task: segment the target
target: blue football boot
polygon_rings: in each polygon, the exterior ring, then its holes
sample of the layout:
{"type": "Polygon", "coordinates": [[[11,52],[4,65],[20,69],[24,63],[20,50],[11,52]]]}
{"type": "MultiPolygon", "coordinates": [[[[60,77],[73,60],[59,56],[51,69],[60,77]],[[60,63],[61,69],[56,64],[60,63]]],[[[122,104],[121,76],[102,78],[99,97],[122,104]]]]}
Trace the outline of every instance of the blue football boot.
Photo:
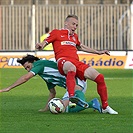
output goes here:
{"type": "Polygon", "coordinates": [[[101,106],[97,98],[95,98],[92,100],[93,104],[92,105],[94,109],[99,111],[100,114],[102,111],[101,106]]]}

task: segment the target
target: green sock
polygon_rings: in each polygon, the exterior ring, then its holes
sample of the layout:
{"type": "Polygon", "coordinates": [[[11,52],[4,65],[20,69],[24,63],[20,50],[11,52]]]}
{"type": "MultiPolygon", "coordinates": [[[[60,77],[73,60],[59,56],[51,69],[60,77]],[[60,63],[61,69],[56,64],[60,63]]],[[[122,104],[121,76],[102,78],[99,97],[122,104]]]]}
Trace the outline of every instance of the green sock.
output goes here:
{"type": "Polygon", "coordinates": [[[92,104],[93,106],[93,102],[91,101],[86,103],[90,104],[89,105],[89,108],[93,108],[92,104]]]}
{"type": "Polygon", "coordinates": [[[85,101],[85,97],[84,93],[80,90],[76,90],[75,92],[75,96],[79,98],[84,101],[85,101]]]}
{"type": "Polygon", "coordinates": [[[86,109],[80,106],[76,105],[76,107],[72,108],[69,106],[68,107],[68,112],[70,113],[75,112],[79,112],[83,110],[84,110],[86,109]]]}
{"type": "MultiPolygon", "coordinates": [[[[84,108],[80,106],[76,105],[76,107],[72,108],[68,106],[68,112],[79,112],[86,109],[87,108],[84,108]]],[[[79,98],[80,98],[80,99],[85,101],[85,96],[83,92],[79,90],[76,90],[75,92],[75,96],[79,98]]],[[[92,108],[92,101],[88,102],[89,106],[88,108],[92,108]]]]}

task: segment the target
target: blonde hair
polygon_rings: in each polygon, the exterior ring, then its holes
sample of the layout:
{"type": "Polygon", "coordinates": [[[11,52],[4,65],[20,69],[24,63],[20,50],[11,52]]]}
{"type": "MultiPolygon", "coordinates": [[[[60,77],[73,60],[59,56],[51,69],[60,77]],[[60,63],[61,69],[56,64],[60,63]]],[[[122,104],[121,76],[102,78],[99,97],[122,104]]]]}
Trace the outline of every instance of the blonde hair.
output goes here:
{"type": "Polygon", "coordinates": [[[65,20],[66,21],[70,18],[76,18],[74,19],[78,20],[78,16],[77,16],[73,14],[69,15],[68,15],[65,20]]]}

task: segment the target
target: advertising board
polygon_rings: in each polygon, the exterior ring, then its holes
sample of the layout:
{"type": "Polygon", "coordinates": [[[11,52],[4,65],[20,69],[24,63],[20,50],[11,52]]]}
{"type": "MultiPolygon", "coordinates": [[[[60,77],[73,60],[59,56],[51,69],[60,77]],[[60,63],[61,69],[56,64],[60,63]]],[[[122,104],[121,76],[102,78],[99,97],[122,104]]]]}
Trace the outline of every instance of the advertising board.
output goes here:
{"type": "MultiPolygon", "coordinates": [[[[80,61],[84,62],[84,63],[89,65],[95,68],[106,69],[125,69],[123,68],[129,69],[127,68],[132,69],[133,65],[133,52],[128,52],[128,54],[127,56],[125,51],[113,51],[109,53],[111,54],[110,56],[104,55],[89,54],[84,52],[78,52],[79,57],[80,61]]],[[[51,52],[45,51],[38,52],[40,51],[36,52],[6,52],[1,52],[0,55],[0,68],[22,68],[22,67],[18,62],[17,64],[17,59],[27,55],[27,54],[31,54],[36,56],[42,59],[54,60],[55,62],[54,53],[52,50],[51,52]]]]}

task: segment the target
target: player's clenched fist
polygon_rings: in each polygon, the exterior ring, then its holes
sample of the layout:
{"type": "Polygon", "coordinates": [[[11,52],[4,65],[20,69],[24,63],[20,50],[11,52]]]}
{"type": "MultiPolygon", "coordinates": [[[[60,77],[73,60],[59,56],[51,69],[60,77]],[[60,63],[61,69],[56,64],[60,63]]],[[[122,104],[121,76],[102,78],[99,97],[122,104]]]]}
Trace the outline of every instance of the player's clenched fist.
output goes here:
{"type": "Polygon", "coordinates": [[[39,50],[42,50],[42,46],[41,43],[36,43],[35,48],[39,50]]]}
{"type": "Polygon", "coordinates": [[[36,43],[35,48],[39,50],[41,50],[47,45],[45,41],[41,42],[43,43],[36,43]]]}

